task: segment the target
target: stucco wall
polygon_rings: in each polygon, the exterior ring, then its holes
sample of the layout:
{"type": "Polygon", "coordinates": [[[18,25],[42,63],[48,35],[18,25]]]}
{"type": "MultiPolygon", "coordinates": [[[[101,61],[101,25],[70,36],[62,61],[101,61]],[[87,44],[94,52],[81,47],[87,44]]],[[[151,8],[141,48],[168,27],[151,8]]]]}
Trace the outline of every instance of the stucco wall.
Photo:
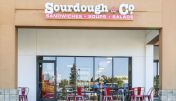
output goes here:
{"type": "Polygon", "coordinates": [[[31,1],[25,0],[16,0],[16,7],[15,24],[18,26],[60,26],[64,27],[62,26],[87,27],[134,27],[138,27],[145,28],[143,27],[153,28],[157,28],[161,27],[161,1],[163,0],[155,0],[151,2],[150,2],[147,0],[115,0],[117,1],[111,0],[88,0],[90,1],[84,0],[54,0],[50,1],[48,0],[47,2],[53,2],[57,4],[69,4],[74,5],[72,4],[78,3],[88,5],[102,4],[101,3],[105,4],[109,7],[117,7],[122,3],[134,4],[135,8],[134,17],[134,21],[119,21],[99,20],[58,20],[60,21],[54,20],[46,20],[44,14],[44,5],[46,2],[46,1],[40,0],[29,0],[31,1]]]}
{"type": "Polygon", "coordinates": [[[92,20],[46,20],[44,17],[44,3],[47,1],[39,0],[29,0],[31,1],[25,0],[1,0],[0,3],[0,11],[1,15],[0,20],[0,68],[2,72],[0,72],[0,81],[1,79],[0,86],[2,88],[14,88],[16,87],[17,75],[17,51],[16,53],[17,47],[18,47],[16,43],[17,39],[16,31],[15,27],[19,27],[19,26],[23,27],[27,26],[34,27],[52,27],[50,26],[61,27],[71,27],[72,26],[77,27],[117,27],[122,28],[120,27],[143,28],[157,28],[162,27],[161,18],[161,0],[157,0],[150,2],[147,1],[149,0],[136,0],[132,1],[130,0],[120,1],[122,0],[116,1],[111,0],[105,1],[98,0],[94,1],[89,1],[85,0],[77,1],[69,0],[65,1],[61,0],[52,0],[52,2],[65,4],[69,4],[73,3],[78,2],[82,4],[92,4],[103,3],[108,5],[109,6],[117,6],[121,3],[131,3],[135,5],[136,9],[134,14],[135,18],[134,21],[110,21],[98,20],[100,21],[92,20]],[[3,77],[5,76],[6,78],[3,77]]]}
{"type": "MultiPolygon", "coordinates": [[[[121,27],[130,28],[128,27],[135,28],[158,28],[158,27],[162,28],[160,39],[160,57],[161,75],[161,83],[162,83],[161,87],[164,89],[172,89],[176,88],[176,83],[175,79],[173,75],[175,74],[176,70],[175,54],[176,48],[175,44],[176,38],[175,29],[176,23],[176,12],[174,11],[176,8],[175,4],[175,0],[155,0],[151,2],[147,0],[132,0],[134,1],[129,0],[109,1],[102,1],[105,3],[113,4],[122,2],[133,3],[135,4],[137,10],[135,14],[135,20],[133,21],[95,21],[79,21],[75,20],[71,21],[58,21],[54,20],[50,21],[46,21],[43,17],[43,6],[45,1],[41,0],[29,0],[31,1],[25,0],[0,0],[0,11],[1,15],[0,20],[0,82],[0,88],[16,88],[17,75],[16,77],[17,71],[17,55],[16,51],[17,45],[15,44],[16,38],[15,30],[15,26],[34,26],[38,27],[45,26],[43,27],[54,26],[73,26],[96,27],[121,27]]],[[[91,2],[95,2],[93,1],[81,0],[81,2],[91,2]]],[[[70,0],[66,0],[70,3],[76,1],[70,0]]],[[[95,1],[98,2],[103,2],[101,1],[95,1]]],[[[75,2],[80,2],[79,0],[75,2]]],[[[62,2],[66,2],[65,1],[61,1],[62,2]]],[[[61,2],[58,1],[55,2],[61,2]]]]}
{"type": "Polygon", "coordinates": [[[17,55],[16,48],[17,50],[16,41],[16,36],[14,23],[15,23],[14,19],[15,15],[15,1],[13,0],[1,0],[0,3],[0,38],[0,88],[15,88],[16,86],[17,78],[16,74],[17,74],[17,55]]]}
{"type": "Polygon", "coordinates": [[[162,11],[162,23],[163,29],[161,30],[161,34],[160,41],[161,39],[160,46],[160,55],[161,59],[160,63],[161,69],[161,79],[162,86],[161,84],[162,89],[176,89],[176,83],[175,76],[174,76],[176,72],[176,58],[175,60],[176,54],[176,44],[175,46],[176,40],[176,14],[175,10],[176,8],[175,3],[176,1],[174,0],[163,0],[162,3],[163,10],[162,11]]]}

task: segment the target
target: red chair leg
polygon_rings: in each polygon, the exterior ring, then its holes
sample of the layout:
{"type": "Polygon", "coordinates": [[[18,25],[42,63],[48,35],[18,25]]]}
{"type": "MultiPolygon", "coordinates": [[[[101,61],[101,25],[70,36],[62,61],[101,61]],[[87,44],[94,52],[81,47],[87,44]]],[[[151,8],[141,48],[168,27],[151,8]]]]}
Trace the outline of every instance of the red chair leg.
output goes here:
{"type": "Polygon", "coordinates": [[[84,101],[84,97],[82,97],[83,101],[84,101]]]}
{"type": "Polygon", "coordinates": [[[68,96],[66,96],[66,101],[68,101],[68,96]]]}
{"type": "Polygon", "coordinates": [[[130,98],[131,101],[134,101],[132,99],[132,95],[130,98]]]}
{"type": "Polygon", "coordinates": [[[26,101],[28,101],[28,97],[26,96],[25,95],[26,101]]]}
{"type": "Polygon", "coordinates": [[[24,101],[26,101],[26,97],[24,95],[23,97],[24,101]]]}
{"type": "Polygon", "coordinates": [[[21,95],[21,101],[23,101],[23,97],[21,95]]]}
{"type": "Polygon", "coordinates": [[[149,101],[151,101],[151,97],[149,95],[148,100],[149,101]]]}
{"type": "Polygon", "coordinates": [[[74,101],[76,101],[77,96],[76,98],[75,96],[74,101]]]}
{"type": "Polygon", "coordinates": [[[24,97],[22,95],[22,101],[24,100],[24,97]]]}

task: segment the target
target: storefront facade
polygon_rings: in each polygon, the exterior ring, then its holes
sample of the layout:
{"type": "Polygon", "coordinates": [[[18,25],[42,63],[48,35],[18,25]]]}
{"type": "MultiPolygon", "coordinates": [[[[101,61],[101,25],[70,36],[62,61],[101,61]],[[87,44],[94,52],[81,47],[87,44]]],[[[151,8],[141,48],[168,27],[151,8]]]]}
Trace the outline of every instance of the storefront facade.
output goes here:
{"type": "MultiPolygon", "coordinates": [[[[52,29],[90,29],[88,28],[95,29],[113,29],[117,30],[119,29],[132,30],[139,29],[137,30],[150,29],[155,29],[159,30],[159,34],[160,38],[159,42],[160,50],[160,88],[166,92],[165,90],[175,91],[176,87],[176,81],[174,75],[176,72],[176,66],[175,57],[176,45],[175,47],[176,39],[175,29],[176,25],[176,12],[174,11],[176,7],[174,6],[176,2],[173,0],[166,0],[168,1],[160,0],[151,1],[143,0],[138,0],[132,1],[128,0],[122,1],[89,1],[84,0],[72,1],[55,0],[53,1],[44,1],[40,0],[38,1],[32,0],[28,1],[24,0],[7,0],[3,1],[0,1],[0,11],[1,15],[0,24],[0,73],[0,88],[16,88],[18,79],[17,77],[18,73],[17,71],[18,69],[18,28],[39,28],[43,29],[47,28],[52,29]],[[124,4],[134,5],[135,8],[133,13],[134,19],[128,20],[119,21],[119,19],[114,20],[110,19],[72,19],[68,20],[62,19],[46,19],[45,14],[45,4],[48,2],[54,2],[54,4],[59,4],[74,5],[78,3],[82,5],[92,5],[103,4],[109,7],[120,6],[120,4],[124,4]]],[[[168,98],[168,96],[164,96],[162,101],[166,101],[168,98]]]]}

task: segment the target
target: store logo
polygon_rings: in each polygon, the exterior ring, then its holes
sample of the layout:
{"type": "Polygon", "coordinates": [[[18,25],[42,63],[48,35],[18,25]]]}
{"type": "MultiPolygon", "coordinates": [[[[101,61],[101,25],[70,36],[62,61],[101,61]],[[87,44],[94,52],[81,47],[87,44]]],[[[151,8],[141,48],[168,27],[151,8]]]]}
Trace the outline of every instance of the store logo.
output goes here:
{"type": "Polygon", "coordinates": [[[54,14],[52,13],[63,12],[74,12],[78,13],[79,12],[84,12],[82,13],[87,12],[92,13],[92,12],[96,14],[100,14],[104,12],[108,12],[108,10],[107,6],[103,4],[99,4],[94,6],[95,5],[81,5],[78,3],[77,3],[74,5],[54,5],[54,3],[46,3],[45,6],[45,13],[54,14]]]}
{"type": "Polygon", "coordinates": [[[130,15],[134,13],[133,12],[135,8],[133,4],[121,4],[119,8],[119,12],[121,15],[125,15],[130,14],[130,15]]]}
{"type": "Polygon", "coordinates": [[[77,3],[74,5],[57,5],[53,3],[49,3],[49,2],[45,4],[45,14],[47,19],[105,19],[122,20],[133,20],[133,13],[135,8],[133,4],[120,4],[120,6],[119,7],[115,7],[115,6],[109,9],[107,5],[103,4],[91,5],[81,5],[78,3],[77,3]]]}

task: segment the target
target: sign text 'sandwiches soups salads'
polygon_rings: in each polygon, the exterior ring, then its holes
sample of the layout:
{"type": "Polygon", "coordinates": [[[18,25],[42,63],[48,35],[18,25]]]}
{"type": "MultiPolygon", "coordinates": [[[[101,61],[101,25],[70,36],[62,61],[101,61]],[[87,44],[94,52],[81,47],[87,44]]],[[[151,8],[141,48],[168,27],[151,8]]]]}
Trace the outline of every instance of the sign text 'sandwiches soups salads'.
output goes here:
{"type": "Polygon", "coordinates": [[[134,18],[133,13],[135,8],[134,5],[130,4],[120,4],[120,6],[118,7],[113,6],[115,7],[108,8],[108,6],[103,4],[91,5],[82,5],[78,3],[77,3],[73,5],[57,5],[53,3],[46,3],[45,6],[45,17],[48,19],[94,19],[111,20],[133,20],[134,18]]]}

